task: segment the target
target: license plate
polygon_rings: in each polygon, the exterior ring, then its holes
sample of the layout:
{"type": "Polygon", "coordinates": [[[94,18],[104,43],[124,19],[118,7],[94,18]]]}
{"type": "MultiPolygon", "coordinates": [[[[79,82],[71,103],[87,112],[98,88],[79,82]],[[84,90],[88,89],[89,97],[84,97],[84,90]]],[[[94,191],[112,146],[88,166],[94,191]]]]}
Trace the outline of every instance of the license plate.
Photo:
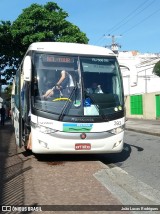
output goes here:
{"type": "Polygon", "coordinates": [[[75,150],[91,150],[91,144],[75,144],[75,150]]]}

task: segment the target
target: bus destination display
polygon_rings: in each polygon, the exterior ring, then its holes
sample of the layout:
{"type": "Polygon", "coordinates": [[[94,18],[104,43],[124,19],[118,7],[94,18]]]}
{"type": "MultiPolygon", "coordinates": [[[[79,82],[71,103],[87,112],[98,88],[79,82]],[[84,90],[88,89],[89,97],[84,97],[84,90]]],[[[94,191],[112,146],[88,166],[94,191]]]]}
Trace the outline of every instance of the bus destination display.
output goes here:
{"type": "Polygon", "coordinates": [[[47,55],[46,57],[46,61],[49,62],[65,63],[73,63],[74,61],[75,60],[71,57],[63,56],[59,56],[47,55]]]}

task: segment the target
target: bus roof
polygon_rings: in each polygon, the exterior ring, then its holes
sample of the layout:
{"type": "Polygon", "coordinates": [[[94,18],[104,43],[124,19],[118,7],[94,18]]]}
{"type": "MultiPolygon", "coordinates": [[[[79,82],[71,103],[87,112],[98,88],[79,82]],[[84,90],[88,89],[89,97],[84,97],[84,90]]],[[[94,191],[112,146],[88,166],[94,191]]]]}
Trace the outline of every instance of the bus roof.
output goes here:
{"type": "Polygon", "coordinates": [[[35,42],[37,43],[33,43],[29,46],[28,51],[33,50],[48,52],[62,53],[77,54],[94,55],[108,56],[108,55],[112,56],[116,56],[115,55],[110,49],[98,46],[91,45],[85,44],[74,43],[56,42],[35,42]]]}

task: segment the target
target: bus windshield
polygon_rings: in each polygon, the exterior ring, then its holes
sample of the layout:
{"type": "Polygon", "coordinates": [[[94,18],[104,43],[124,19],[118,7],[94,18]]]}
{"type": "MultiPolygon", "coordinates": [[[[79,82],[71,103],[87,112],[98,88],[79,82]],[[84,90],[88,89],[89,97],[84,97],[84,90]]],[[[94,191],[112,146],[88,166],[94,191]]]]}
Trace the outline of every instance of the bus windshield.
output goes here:
{"type": "Polygon", "coordinates": [[[102,56],[104,57],[90,56],[59,55],[48,53],[36,53],[34,54],[32,80],[32,98],[33,108],[37,110],[57,115],[59,115],[62,121],[64,116],[72,117],[75,116],[79,117],[90,116],[100,117],[103,115],[108,116],[117,112],[123,110],[123,89],[121,77],[116,57],[102,56]],[[65,77],[62,82],[60,79],[62,80],[62,76],[65,77]]]}

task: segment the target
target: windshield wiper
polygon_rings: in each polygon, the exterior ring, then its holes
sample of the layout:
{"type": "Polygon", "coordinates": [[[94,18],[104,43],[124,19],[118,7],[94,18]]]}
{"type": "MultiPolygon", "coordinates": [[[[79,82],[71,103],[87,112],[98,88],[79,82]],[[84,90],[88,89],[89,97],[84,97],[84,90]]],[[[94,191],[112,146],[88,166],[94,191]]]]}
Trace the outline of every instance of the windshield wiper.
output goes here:
{"type": "Polygon", "coordinates": [[[92,95],[93,94],[90,94],[86,92],[85,91],[86,96],[91,99],[91,100],[96,107],[99,113],[100,112],[101,112],[100,116],[101,116],[103,120],[108,121],[109,121],[109,120],[105,114],[102,108],[100,108],[100,107],[97,103],[96,105],[96,101],[92,95]]]}
{"type": "Polygon", "coordinates": [[[74,89],[73,87],[71,94],[70,92],[70,95],[65,103],[65,105],[64,105],[62,110],[58,118],[58,121],[62,121],[62,120],[69,105],[70,103],[71,105],[71,100],[73,96],[73,93],[74,95],[78,87],[77,84],[75,87],[74,85],[74,89]]]}

